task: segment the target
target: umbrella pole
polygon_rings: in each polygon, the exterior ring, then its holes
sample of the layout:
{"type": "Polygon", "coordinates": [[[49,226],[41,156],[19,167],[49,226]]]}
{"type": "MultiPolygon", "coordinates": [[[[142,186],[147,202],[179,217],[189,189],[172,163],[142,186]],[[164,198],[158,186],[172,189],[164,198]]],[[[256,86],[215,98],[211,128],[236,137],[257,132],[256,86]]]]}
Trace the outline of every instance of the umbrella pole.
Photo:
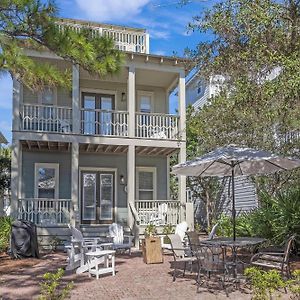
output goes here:
{"type": "Polygon", "coordinates": [[[232,163],[232,195],[232,212],[233,228],[233,239],[235,242],[236,238],[236,218],[235,201],[235,191],[234,176],[235,178],[234,170],[234,166],[235,168],[233,161],[232,163]]]}

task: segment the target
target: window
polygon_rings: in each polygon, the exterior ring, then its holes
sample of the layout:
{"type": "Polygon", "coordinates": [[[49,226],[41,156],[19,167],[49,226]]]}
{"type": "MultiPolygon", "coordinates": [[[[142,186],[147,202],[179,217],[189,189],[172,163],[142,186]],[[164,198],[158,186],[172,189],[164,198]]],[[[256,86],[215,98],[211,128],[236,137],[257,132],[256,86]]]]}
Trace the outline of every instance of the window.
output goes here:
{"type": "Polygon", "coordinates": [[[39,102],[40,104],[49,105],[55,105],[57,101],[57,93],[55,88],[46,87],[46,88],[39,93],[39,102]]]}
{"type": "Polygon", "coordinates": [[[41,198],[58,199],[58,186],[59,180],[58,182],[59,174],[59,165],[57,164],[42,163],[38,163],[36,164],[35,165],[35,197],[37,198],[41,198]]]}
{"type": "Polygon", "coordinates": [[[139,91],[138,94],[138,110],[143,113],[151,113],[152,111],[152,103],[153,93],[151,92],[143,92],[139,91]]]}
{"type": "Polygon", "coordinates": [[[156,200],[156,168],[152,167],[138,167],[137,170],[137,199],[140,200],[156,200]]]}

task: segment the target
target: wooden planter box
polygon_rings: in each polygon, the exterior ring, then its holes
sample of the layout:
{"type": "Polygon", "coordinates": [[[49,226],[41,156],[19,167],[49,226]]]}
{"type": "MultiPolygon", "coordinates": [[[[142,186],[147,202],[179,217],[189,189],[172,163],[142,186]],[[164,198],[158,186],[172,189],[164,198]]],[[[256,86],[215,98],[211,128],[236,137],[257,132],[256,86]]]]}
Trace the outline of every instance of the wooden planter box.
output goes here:
{"type": "Polygon", "coordinates": [[[163,262],[162,250],[161,245],[161,241],[159,237],[147,237],[143,240],[142,244],[143,260],[143,261],[148,264],[161,263],[163,262]]]}

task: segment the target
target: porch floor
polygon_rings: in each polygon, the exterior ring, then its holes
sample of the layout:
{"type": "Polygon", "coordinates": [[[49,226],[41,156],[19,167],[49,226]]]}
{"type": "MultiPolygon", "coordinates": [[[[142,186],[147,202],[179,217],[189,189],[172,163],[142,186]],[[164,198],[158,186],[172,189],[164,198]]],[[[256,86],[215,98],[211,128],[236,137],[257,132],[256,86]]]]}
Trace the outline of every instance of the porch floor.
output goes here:
{"type": "MultiPolygon", "coordinates": [[[[215,288],[209,293],[205,288],[198,294],[196,293],[195,274],[187,272],[185,279],[179,276],[175,282],[172,281],[172,275],[170,267],[170,263],[173,259],[171,255],[164,255],[164,263],[148,265],[143,263],[142,256],[140,251],[135,251],[131,256],[127,255],[117,255],[116,262],[116,277],[109,276],[103,277],[98,280],[94,278],[89,278],[87,273],[81,275],[77,275],[72,272],[66,272],[63,282],[74,281],[74,287],[71,293],[71,299],[113,299],[117,300],[152,299],[228,299],[223,291],[215,288]]],[[[39,284],[45,272],[58,270],[57,268],[65,266],[66,255],[63,253],[46,254],[36,265],[24,267],[19,266],[15,267],[10,270],[0,271],[0,279],[1,285],[0,294],[0,298],[5,299],[29,299],[36,298],[39,294],[39,284]]],[[[229,294],[230,299],[241,299],[246,300],[251,298],[250,294],[240,291],[229,294]]]]}

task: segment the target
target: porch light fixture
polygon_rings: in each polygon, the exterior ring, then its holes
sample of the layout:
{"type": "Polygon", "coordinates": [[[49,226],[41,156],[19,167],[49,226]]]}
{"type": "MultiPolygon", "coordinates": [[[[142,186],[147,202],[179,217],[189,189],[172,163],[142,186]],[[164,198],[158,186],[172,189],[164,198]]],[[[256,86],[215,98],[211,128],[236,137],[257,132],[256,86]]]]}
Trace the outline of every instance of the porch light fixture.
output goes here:
{"type": "Polygon", "coordinates": [[[126,100],[126,93],[124,92],[122,92],[121,97],[121,102],[125,102],[126,100]]]}
{"type": "Polygon", "coordinates": [[[120,175],[120,185],[125,185],[126,184],[124,175],[120,175]]]}

